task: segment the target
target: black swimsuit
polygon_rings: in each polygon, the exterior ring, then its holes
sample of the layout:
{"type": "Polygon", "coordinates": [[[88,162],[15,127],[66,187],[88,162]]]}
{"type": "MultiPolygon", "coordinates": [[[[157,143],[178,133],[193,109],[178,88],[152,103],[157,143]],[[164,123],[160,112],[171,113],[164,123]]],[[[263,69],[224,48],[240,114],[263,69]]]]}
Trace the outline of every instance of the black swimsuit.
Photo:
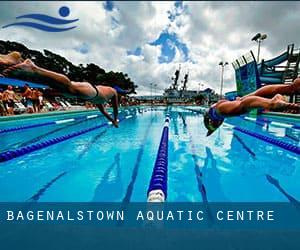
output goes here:
{"type": "Polygon", "coordinates": [[[92,83],[88,83],[96,90],[96,95],[94,97],[86,98],[85,99],[85,100],[90,101],[92,101],[99,96],[99,91],[96,86],[97,85],[93,85],[92,83]]]}

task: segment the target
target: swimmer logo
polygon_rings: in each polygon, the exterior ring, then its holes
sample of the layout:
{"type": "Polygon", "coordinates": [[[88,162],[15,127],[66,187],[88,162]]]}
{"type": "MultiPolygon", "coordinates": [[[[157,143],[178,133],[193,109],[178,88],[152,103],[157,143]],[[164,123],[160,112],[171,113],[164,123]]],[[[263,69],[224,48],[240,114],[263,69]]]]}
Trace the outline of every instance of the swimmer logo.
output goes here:
{"type": "Polygon", "coordinates": [[[65,27],[61,27],[64,25],[73,23],[78,21],[79,19],[68,20],[64,19],[66,17],[70,14],[70,10],[67,6],[62,6],[59,10],[59,14],[62,18],[58,18],[47,15],[35,13],[29,14],[24,15],[16,17],[16,19],[31,19],[31,21],[25,21],[8,24],[2,27],[3,29],[6,28],[14,26],[23,26],[47,32],[61,32],[70,30],[75,28],[78,26],[65,27]],[[56,27],[54,26],[49,26],[43,23],[45,23],[52,25],[56,25],[56,27]],[[41,23],[35,22],[32,21],[38,21],[43,22],[41,23]]]}

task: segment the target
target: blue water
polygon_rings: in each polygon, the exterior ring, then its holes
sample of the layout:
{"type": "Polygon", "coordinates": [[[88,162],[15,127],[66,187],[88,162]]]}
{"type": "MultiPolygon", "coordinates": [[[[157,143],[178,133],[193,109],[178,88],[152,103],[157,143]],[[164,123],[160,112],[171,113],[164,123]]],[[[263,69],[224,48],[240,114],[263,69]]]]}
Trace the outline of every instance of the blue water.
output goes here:
{"type": "MultiPolygon", "coordinates": [[[[191,202],[204,201],[287,201],[295,202],[300,199],[300,169],[299,155],[233,130],[232,126],[238,126],[299,146],[300,130],[269,125],[260,126],[253,121],[247,121],[239,117],[227,119],[221,128],[209,137],[205,136],[206,132],[202,120],[202,116],[180,107],[158,107],[141,114],[132,109],[131,113],[132,117],[121,122],[119,128],[105,127],[0,164],[0,201],[85,201],[139,202],[147,200],[147,191],[157,152],[166,114],[170,113],[168,192],[167,201],[187,201],[191,202]]],[[[86,121],[79,121],[58,125],[54,125],[1,134],[0,152],[28,145],[98,125],[106,121],[102,117],[86,121]]],[[[71,114],[69,115],[30,119],[22,121],[4,122],[0,123],[0,129],[82,116],[71,114]]],[[[297,120],[281,120],[282,123],[299,124],[297,120]]],[[[121,116],[129,114],[122,111],[121,116]]],[[[95,114],[91,112],[86,115],[95,114]]]]}

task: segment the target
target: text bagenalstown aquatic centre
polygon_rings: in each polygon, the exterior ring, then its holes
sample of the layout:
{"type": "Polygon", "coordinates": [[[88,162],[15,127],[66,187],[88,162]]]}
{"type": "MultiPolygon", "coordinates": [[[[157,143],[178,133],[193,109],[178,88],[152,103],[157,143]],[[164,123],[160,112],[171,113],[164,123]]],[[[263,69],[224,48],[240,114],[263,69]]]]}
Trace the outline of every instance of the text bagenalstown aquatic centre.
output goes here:
{"type": "MultiPolygon", "coordinates": [[[[269,210],[265,211],[259,210],[220,210],[209,213],[201,210],[195,211],[172,210],[168,211],[149,210],[147,211],[139,210],[127,217],[130,220],[143,221],[203,221],[212,216],[215,220],[222,221],[275,221],[274,210],[269,210]]],[[[25,211],[20,210],[18,211],[14,210],[14,211],[7,210],[1,218],[7,221],[100,221],[126,221],[127,215],[126,211],[120,210],[103,211],[99,210],[96,211],[92,210],[65,211],[59,210],[41,210],[35,211],[31,210],[25,211]]]]}

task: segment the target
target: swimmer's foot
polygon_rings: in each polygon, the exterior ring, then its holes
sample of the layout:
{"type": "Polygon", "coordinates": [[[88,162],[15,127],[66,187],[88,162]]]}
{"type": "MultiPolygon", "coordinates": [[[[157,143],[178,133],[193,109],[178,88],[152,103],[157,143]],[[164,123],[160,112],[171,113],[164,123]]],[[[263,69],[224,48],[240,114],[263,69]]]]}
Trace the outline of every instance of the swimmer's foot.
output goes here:
{"type": "Polygon", "coordinates": [[[10,65],[14,65],[20,63],[22,63],[24,61],[20,53],[16,51],[15,51],[13,52],[12,52],[6,55],[1,55],[0,58],[0,64],[10,65]]]}
{"type": "Polygon", "coordinates": [[[287,111],[291,113],[299,113],[300,111],[300,106],[296,104],[286,102],[284,99],[284,97],[278,94],[273,99],[272,97],[271,104],[271,110],[274,111],[278,111],[280,112],[287,111]]]}
{"type": "Polygon", "coordinates": [[[7,76],[17,72],[18,73],[26,72],[27,73],[35,73],[37,66],[29,59],[27,59],[23,62],[10,67],[3,71],[3,74],[7,76]]]}
{"type": "Polygon", "coordinates": [[[300,78],[296,78],[291,85],[293,88],[293,92],[296,93],[300,93],[300,78]]]}

